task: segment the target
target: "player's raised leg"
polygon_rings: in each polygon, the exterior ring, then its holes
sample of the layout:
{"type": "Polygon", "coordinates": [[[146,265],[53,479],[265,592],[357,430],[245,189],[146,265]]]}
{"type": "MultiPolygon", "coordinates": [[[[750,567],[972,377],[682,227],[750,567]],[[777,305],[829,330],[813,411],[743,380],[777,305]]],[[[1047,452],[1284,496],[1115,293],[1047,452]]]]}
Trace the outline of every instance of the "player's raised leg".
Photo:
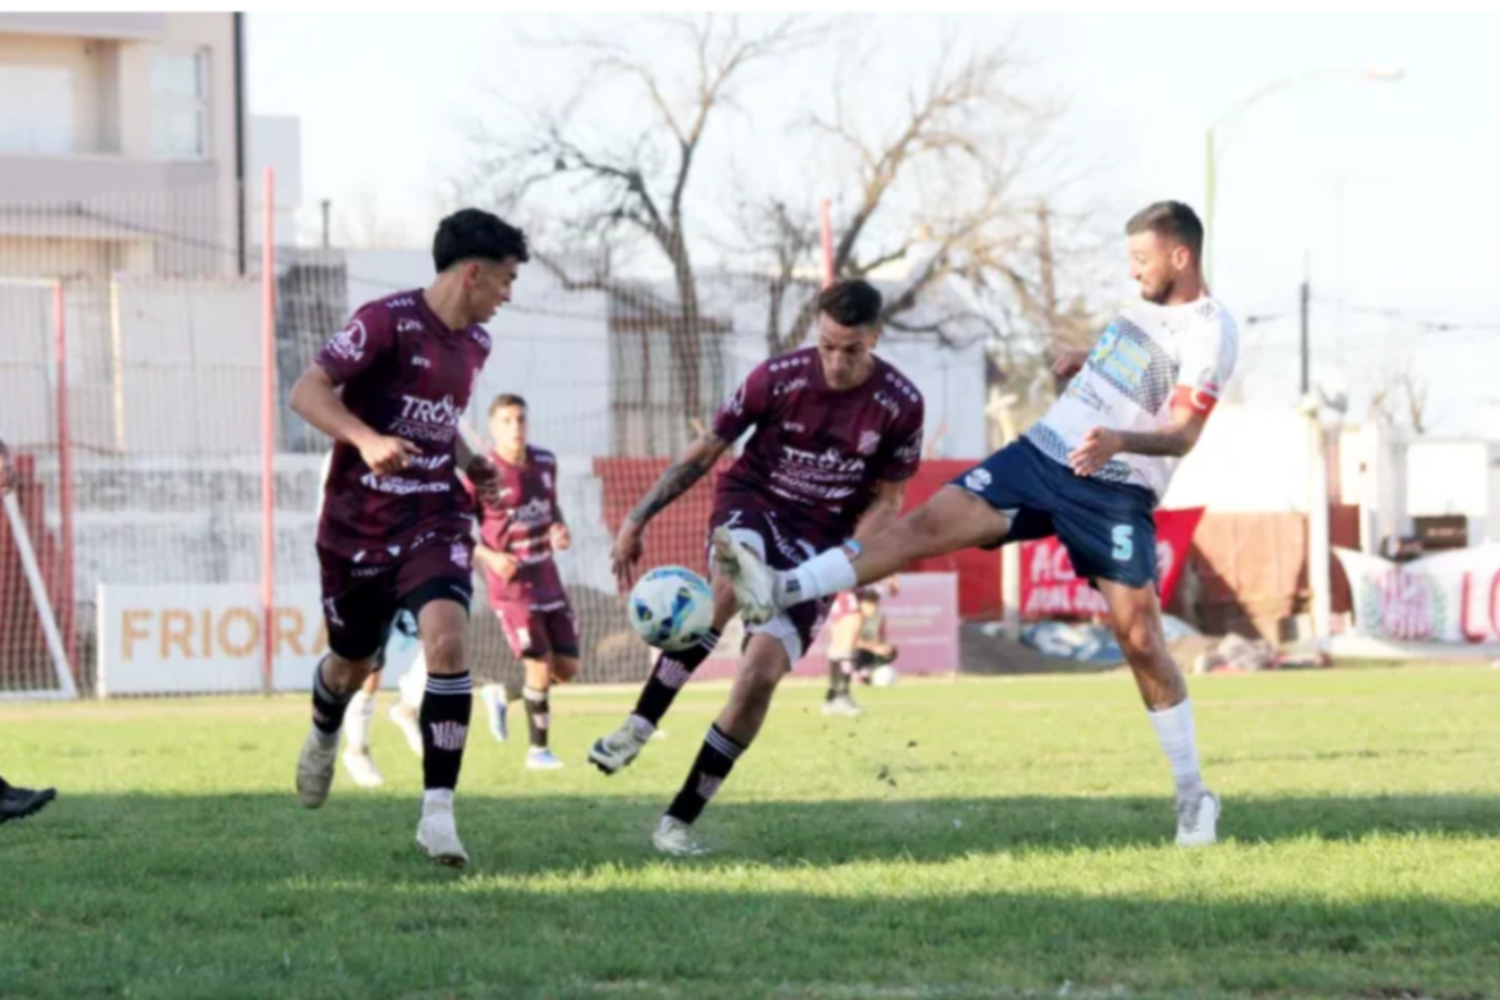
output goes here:
{"type": "Polygon", "coordinates": [[[1135,587],[1100,579],[1098,585],[1107,602],[1118,640],[1130,666],[1174,778],[1178,820],[1177,843],[1181,846],[1204,846],[1215,842],[1221,800],[1204,786],[1200,770],[1192,706],[1182,672],[1166,650],[1159,602],[1154,586],[1135,587]]]}
{"type": "Polygon", "coordinates": [[[823,552],[794,569],[778,573],[770,570],[754,551],[737,541],[729,531],[716,529],[713,540],[717,566],[734,589],[738,605],[747,622],[757,623],[769,620],[778,610],[884,579],[918,559],[944,555],[971,547],[996,543],[1003,539],[1011,523],[1007,515],[971,492],[949,485],[863,544],[850,542],[823,552]]]}
{"type": "Polygon", "coordinates": [[[661,819],[653,836],[653,844],[660,852],[682,856],[693,856],[707,853],[692,834],[692,826],[727,778],[738,760],[750,746],[762,727],[778,684],[791,669],[792,661],[784,641],[768,634],[756,634],[751,636],[727,704],[711,727],[682,787],[661,819]]]}
{"type": "Polygon", "coordinates": [[[458,837],[454,815],[454,796],[461,768],[472,710],[473,698],[466,657],[467,605],[451,599],[432,599],[421,607],[417,617],[426,660],[428,679],[419,714],[423,740],[424,798],[416,842],[430,858],[440,863],[461,868],[469,859],[458,837]]]}

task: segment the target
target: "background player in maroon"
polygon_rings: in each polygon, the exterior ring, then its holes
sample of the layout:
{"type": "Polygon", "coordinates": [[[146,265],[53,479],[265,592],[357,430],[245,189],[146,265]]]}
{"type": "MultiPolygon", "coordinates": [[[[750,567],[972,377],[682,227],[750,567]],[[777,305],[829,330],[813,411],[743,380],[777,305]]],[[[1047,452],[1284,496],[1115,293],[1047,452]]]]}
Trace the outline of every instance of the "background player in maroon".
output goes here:
{"type": "Polygon", "coordinates": [[[350,699],[364,681],[400,607],[416,616],[430,678],[421,709],[425,794],[416,842],[433,860],[460,866],[468,861],[454,823],[453,803],[473,703],[465,655],[468,607],[472,589],[473,507],[456,473],[461,465],[482,495],[493,494],[496,475],[489,460],[471,455],[458,432],[459,421],[492,343],[482,327],[509,298],[519,265],[530,258],[522,232],[489,213],[469,208],[442,220],[433,242],[436,279],[426,289],[400,293],[361,307],[346,329],[328,342],[293,390],[291,408],[336,441],[318,532],[324,611],[331,651],[314,674],[312,725],[297,766],[297,792],[304,805],[315,809],[326,800],[333,778],[338,734],[350,699]]]}
{"type": "MultiPolygon", "coordinates": [[[[557,501],[557,461],[552,452],[528,444],[527,406],[523,397],[503,393],[490,406],[490,427],[496,450],[491,457],[499,473],[498,496],[481,504],[481,542],[475,554],[485,574],[490,603],[500,620],[514,655],[523,661],[526,676],[522,694],[527,713],[529,737],[527,768],[536,770],[563,766],[549,748],[551,721],[549,693],[552,684],[571,681],[579,671],[579,640],[576,622],[552,552],[569,548],[570,536],[557,501]]],[[[497,735],[503,738],[505,705],[502,685],[487,685],[484,699],[497,735]]]]}
{"type": "MultiPolygon", "coordinates": [[[[906,482],[917,470],[922,440],[923,401],[904,375],[874,355],[882,306],[880,292],[864,281],[834,283],[819,296],[817,344],[760,364],[716,416],[712,430],[696,440],[627,517],[612,552],[616,572],[628,581],[641,554],[645,524],[710,470],[735,440],[754,428],[741,457],[717,481],[710,530],[724,528],[776,566],[792,569],[825,545],[878,531],[898,516],[906,482]]],[[[657,849],[672,854],[701,854],[690,828],[760,729],[779,681],[813,644],[827,611],[828,601],[799,606],[762,624],[747,625],[748,640],[728,704],[712,727],[686,781],[652,836],[657,849]]],[[[715,578],[715,629],[690,651],[661,655],[632,715],[619,730],[595,742],[589,760],[611,774],[634,760],[692,671],[706,659],[735,610],[732,587],[715,578]]]]}

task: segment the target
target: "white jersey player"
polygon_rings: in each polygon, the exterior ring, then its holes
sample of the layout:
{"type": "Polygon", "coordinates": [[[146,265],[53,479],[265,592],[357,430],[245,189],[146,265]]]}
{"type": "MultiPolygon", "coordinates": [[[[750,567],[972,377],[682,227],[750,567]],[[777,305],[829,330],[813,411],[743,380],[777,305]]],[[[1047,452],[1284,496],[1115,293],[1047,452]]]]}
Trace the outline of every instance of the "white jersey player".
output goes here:
{"type": "Polygon", "coordinates": [[[1142,299],[1119,313],[1092,351],[1068,352],[1055,362],[1055,373],[1072,379],[1065,393],[1024,436],[963,475],[862,547],[850,542],[778,575],[729,537],[718,540],[722,568],[733,584],[745,620],[756,621],[798,603],[883,579],[912,561],[965,549],[1058,535],[1078,572],[1100,590],[1176,781],[1177,843],[1188,847],[1215,841],[1220,804],[1200,777],[1191,705],[1182,674],[1166,651],[1156,586],[1156,544],[1153,514],[1179,460],[1193,448],[1233,369],[1239,344],[1236,326],[1224,307],[1210,296],[1199,271],[1204,228],[1192,209],[1178,202],[1150,205],[1127,223],[1132,278],[1138,282],[1142,299]]]}

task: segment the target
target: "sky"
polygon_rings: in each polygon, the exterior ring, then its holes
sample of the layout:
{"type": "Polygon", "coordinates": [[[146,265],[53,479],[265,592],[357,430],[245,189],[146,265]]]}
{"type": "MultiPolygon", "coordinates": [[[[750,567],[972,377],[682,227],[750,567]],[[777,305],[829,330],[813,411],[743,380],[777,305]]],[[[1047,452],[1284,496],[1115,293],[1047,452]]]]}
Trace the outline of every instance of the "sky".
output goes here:
{"type": "MultiPolygon", "coordinates": [[[[1252,405],[1289,406],[1297,399],[1298,293],[1305,274],[1312,285],[1311,337],[1314,380],[1349,393],[1354,418],[1393,371],[1410,371],[1428,391],[1430,433],[1441,437],[1499,432],[1500,392],[1490,374],[1500,368],[1500,130],[1492,126],[1500,73],[1490,40],[1500,36],[1500,14],[1208,14],[878,15],[861,22],[877,53],[859,72],[870,85],[872,116],[909,79],[931,70],[938,38],[951,33],[979,45],[1014,38],[1026,60],[1026,86],[1065,105],[1059,133],[1076,161],[1093,165],[1073,191],[1104,217],[1123,219],[1149,201],[1171,197],[1203,207],[1206,130],[1218,121],[1218,203],[1214,236],[1214,291],[1241,320],[1240,387],[1252,405]],[[1223,117],[1249,95],[1285,78],[1293,81],[1237,116],[1223,117]],[[1401,74],[1396,81],[1368,81],[1366,69],[1401,74]]],[[[512,108],[568,91],[580,74],[572,57],[539,47],[536,40],[574,23],[558,16],[471,13],[450,15],[251,13],[247,21],[250,112],[297,116],[302,128],[304,221],[310,227],[323,197],[353,226],[370,216],[422,243],[450,185],[470,160],[469,128],[476,120],[502,130],[517,121],[512,108]]],[[[833,59],[815,51],[755,76],[739,112],[706,152],[703,198],[721,198],[760,173],[815,200],[837,195],[842,175],[828,162],[747,163],[744,152],[781,130],[832,80],[833,59]]],[[[607,15],[622,29],[628,15],[607,15]]]]}

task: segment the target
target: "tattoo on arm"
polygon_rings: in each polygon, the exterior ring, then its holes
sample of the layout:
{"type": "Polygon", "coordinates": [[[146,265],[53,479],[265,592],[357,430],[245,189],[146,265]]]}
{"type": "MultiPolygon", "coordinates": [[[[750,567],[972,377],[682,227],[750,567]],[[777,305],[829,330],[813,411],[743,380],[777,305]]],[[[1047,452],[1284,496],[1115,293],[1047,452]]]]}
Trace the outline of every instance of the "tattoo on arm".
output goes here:
{"type": "Polygon", "coordinates": [[[1185,456],[1192,448],[1196,439],[1185,426],[1168,431],[1156,433],[1119,431],[1118,435],[1124,446],[1123,450],[1128,453],[1151,456],[1185,456]]]}
{"type": "Polygon", "coordinates": [[[698,440],[681,459],[667,469],[652,488],[630,513],[629,518],[638,525],[643,526],[689,489],[713,468],[725,445],[712,435],[706,435],[698,440]]]}

